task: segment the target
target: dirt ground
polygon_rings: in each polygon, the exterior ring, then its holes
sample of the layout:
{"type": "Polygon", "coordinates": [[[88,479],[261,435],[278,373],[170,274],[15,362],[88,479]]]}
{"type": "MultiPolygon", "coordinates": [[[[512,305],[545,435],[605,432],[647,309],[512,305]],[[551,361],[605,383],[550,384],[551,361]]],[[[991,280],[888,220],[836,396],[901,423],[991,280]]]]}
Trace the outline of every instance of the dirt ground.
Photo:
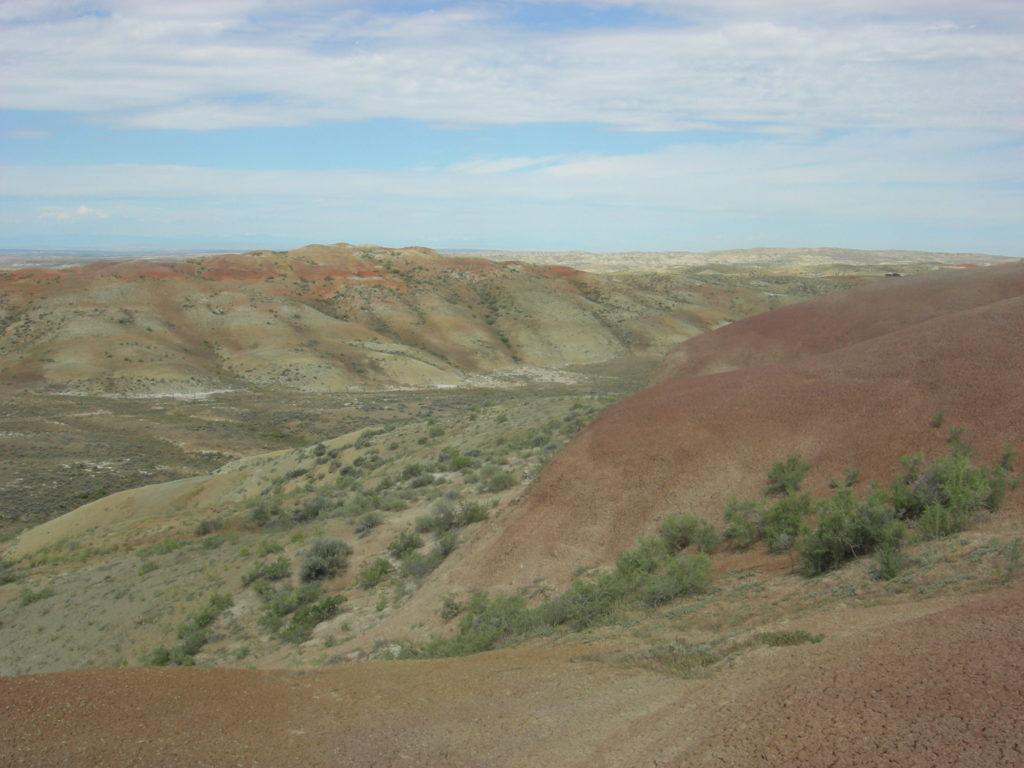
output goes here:
{"type": "Polygon", "coordinates": [[[854,610],[838,607],[801,626],[827,635],[819,644],[749,650],[729,665],[693,679],[607,662],[615,639],[557,645],[542,643],[460,659],[344,665],[310,673],[168,668],[83,671],[0,679],[0,753],[10,766],[712,766],[1024,766],[1024,594],[1019,585],[985,595],[854,610]]]}

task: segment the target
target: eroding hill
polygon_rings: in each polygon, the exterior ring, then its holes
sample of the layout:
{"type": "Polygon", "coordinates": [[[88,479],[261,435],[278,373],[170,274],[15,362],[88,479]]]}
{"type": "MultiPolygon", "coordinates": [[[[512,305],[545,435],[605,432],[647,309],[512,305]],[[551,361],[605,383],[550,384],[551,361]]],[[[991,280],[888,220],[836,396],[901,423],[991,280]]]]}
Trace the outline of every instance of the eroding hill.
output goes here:
{"type": "Polygon", "coordinates": [[[137,393],[184,393],[252,387],[280,387],[317,392],[400,386],[414,387],[494,384],[493,375],[514,374],[544,378],[543,371],[631,356],[656,358],[678,340],[786,301],[748,288],[724,290],[686,283],[680,276],[596,276],[568,268],[449,258],[425,248],[390,249],[339,244],[307,247],[287,252],[254,252],[170,262],[106,262],[62,269],[30,268],[0,272],[0,382],[53,391],[137,393]]]}

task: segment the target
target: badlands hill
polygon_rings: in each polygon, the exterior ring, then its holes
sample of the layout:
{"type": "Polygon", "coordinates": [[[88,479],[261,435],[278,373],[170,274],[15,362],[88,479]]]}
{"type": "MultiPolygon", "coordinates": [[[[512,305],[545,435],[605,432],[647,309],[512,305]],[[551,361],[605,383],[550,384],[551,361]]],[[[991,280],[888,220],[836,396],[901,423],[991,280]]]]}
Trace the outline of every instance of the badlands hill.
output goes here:
{"type": "Polygon", "coordinates": [[[1024,373],[1024,265],[1013,265],[891,281],[866,294],[885,323],[865,332],[855,288],[846,303],[812,302],[798,321],[780,324],[769,314],[725,327],[700,344],[703,375],[684,374],[687,357],[675,354],[663,381],[605,410],[551,459],[530,486],[516,484],[495,496],[484,461],[529,478],[596,403],[469,409],[456,421],[358,433],[312,448],[240,460],[214,475],[105,498],[21,535],[5,552],[30,574],[0,588],[0,627],[9,662],[43,671],[56,655],[70,652],[98,667],[135,650],[126,639],[136,630],[147,644],[173,637],[187,610],[201,606],[212,587],[235,601],[212,619],[210,638],[196,662],[257,669],[88,669],[0,678],[0,752],[14,765],[533,766],[1024,765],[1019,681],[1024,670],[1024,596],[1020,582],[1024,515],[1020,490],[1008,497],[1004,510],[962,534],[915,545],[900,578],[880,582],[862,560],[815,580],[796,574],[790,556],[720,547],[712,556],[713,590],[591,631],[536,638],[524,646],[455,659],[350,663],[359,641],[444,628],[437,614],[439,595],[464,598],[466,589],[559,586],[580,566],[606,565],[669,512],[689,511],[715,521],[728,494],[757,495],[771,463],[799,451],[812,466],[807,485],[816,492],[853,464],[866,480],[886,481],[897,471],[899,454],[945,449],[946,431],[929,424],[941,408],[947,425],[961,425],[981,461],[990,462],[1005,441],[1022,448],[1024,409],[1019,384],[1024,373]],[[416,507],[391,509],[363,538],[352,536],[362,500],[413,490],[432,503],[456,488],[466,500],[472,486],[505,503],[487,507],[491,518],[464,525],[457,550],[421,581],[356,589],[353,572],[415,521],[416,507]],[[279,557],[296,564],[310,536],[342,535],[355,544],[350,570],[326,583],[350,603],[293,650],[262,654],[269,630],[258,628],[259,599],[244,574],[279,557]],[[775,334],[777,356],[742,368],[744,343],[775,334]],[[194,533],[195,523],[209,520],[216,534],[194,533]]]}
{"type": "Polygon", "coordinates": [[[648,252],[638,251],[603,253],[580,251],[478,251],[464,252],[459,255],[497,260],[513,260],[537,264],[559,264],[587,271],[608,272],[631,270],[662,270],[711,264],[750,268],[793,268],[799,266],[814,268],[841,265],[874,265],[881,264],[906,266],[924,264],[959,265],[989,265],[1011,260],[1006,257],[988,254],[931,252],[895,250],[864,250],[841,248],[818,247],[814,248],[751,248],[700,252],[678,251],[648,252]]]}
{"type": "Polygon", "coordinates": [[[932,457],[944,449],[945,432],[929,426],[931,416],[942,409],[946,423],[961,426],[984,460],[991,462],[1005,444],[1024,449],[1024,263],[977,269],[942,272],[872,284],[743,320],[686,342],[671,352],[660,372],[661,382],[611,407],[554,458],[509,517],[509,523],[478,551],[466,574],[479,587],[524,585],[541,576],[563,585],[578,568],[609,563],[624,544],[655,528],[658,520],[673,512],[691,512],[720,525],[722,508],[730,497],[757,497],[769,466],[795,453],[812,465],[807,485],[818,492],[852,465],[864,480],[887,484],[900,470],[899,457],[922,450],[932,457]]]}
{"type": "Polygon", "coordinates": [[[786,302],[755,290],[687,284],[680,276],[597,276],[569,268],[450,258],[424,248],[393,249],[341,244],[277,252],[262,251],[167,262],[105,262],[65,268],[30,268],[0,271],[0,382],[57,392],[182,393],[253,387],[280,387],[317,392],[400,386],[487,384],[489,376],[594,363],[630,356],[656,358],[677,341],[736,318],[786,302]]]}

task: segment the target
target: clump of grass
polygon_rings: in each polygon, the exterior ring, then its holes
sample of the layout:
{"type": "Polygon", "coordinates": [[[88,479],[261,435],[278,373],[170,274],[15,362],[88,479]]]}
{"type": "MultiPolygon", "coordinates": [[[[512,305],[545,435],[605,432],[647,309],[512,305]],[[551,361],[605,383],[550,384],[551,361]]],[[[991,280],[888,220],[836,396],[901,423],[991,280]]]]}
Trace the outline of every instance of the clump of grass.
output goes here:
{"type": "Polygon", "coordinates": [[[805,630],[799,629],[797,630],[779,631],[759,633],[757,640],[761,643],[773,647],[788,646],[792,646],[810,643],[820,643],[824,638],[823,634],[812,634],[805,630]]]}
{"type": "Polygon", "coordinates": [[[38,601],[51,597],[55,594],[55,590],[50,584],[37,590],[33,590],[27,587],[21,590],[19,596],[20,606],[26,606],[38,601]]]}
{"type": "Polygon", "coordinates": [[[182,548],[183,544],[180,540],[169,538],[155,543],[145,548],[140,550],[138,554],[142,557],[146,557],[156,555],[162,555],[169,554],[182,548]]]}

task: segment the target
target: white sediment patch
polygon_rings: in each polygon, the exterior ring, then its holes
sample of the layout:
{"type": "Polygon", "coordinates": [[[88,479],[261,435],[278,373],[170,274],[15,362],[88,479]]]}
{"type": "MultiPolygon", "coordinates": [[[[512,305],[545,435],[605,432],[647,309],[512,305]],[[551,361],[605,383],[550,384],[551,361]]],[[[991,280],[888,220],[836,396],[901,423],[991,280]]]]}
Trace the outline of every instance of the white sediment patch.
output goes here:
{"type": "Polygon", "coordinates": [[[194,392],[165,392],[143,393],[102,393],[75,391],[66,391],[42,393],[54,396],[97,397],[112,399],[165,399],[188,400],[205,400],[214,395],[246,391],[235,387],[194,392]]]}

